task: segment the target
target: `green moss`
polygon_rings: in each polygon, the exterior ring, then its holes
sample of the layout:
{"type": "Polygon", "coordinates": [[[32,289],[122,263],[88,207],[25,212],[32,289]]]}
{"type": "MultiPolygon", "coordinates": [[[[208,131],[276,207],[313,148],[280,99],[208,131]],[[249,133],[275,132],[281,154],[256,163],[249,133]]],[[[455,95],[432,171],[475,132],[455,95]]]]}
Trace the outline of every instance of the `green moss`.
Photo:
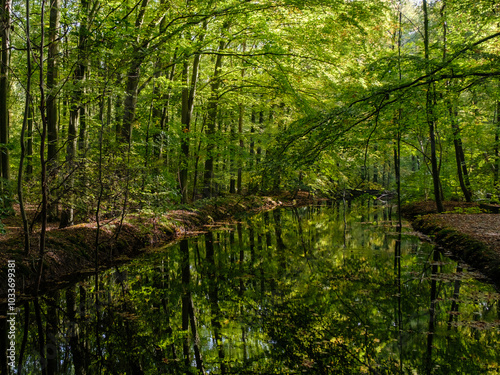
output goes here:
{"type": "Polygon", "coordinates": [[[437,244],[451,251],[456,256],[460,258],[472,266],[478,269],[494,280],[499,280],[500,274],[500,259],[498,259],[498,255],[485,244],[473,238],[466,234],[457,231],[440,223],[436,218],[439,215],[426,215],[415,219],[412,223],[414,228],[428,235],[435,240],[437,244]]]}

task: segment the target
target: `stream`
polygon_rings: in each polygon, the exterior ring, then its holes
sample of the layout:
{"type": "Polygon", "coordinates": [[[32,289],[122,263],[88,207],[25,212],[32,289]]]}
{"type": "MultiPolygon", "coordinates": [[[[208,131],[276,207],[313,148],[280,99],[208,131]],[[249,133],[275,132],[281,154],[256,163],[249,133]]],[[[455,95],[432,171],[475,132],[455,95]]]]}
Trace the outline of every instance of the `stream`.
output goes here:
{"type": "Polygon", "coordinates": [[[500,295],[478,274],[465,265],[447,257],[413,234],[406,223],[398,234],[393,207],[365,198],[354,203],[278,209],[243,218],[236,224],[226,225],[153,251],[128,263],[102,273],[19,306],[16,331],[17,359],[22,355],[21,374],[368,374],[500,374],[500,295]]]}

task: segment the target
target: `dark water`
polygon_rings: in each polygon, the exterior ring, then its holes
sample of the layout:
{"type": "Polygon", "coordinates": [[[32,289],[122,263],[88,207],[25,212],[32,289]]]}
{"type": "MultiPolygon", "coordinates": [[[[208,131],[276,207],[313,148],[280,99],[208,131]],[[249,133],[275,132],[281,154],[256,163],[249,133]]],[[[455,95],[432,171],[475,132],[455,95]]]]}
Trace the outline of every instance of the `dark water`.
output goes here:
{"type": "Polygon", "coordinates": [[[183,374],[203,372],[213,374],[500,374],[499,338],[500,296],[466,267],[442,255],[403,228],[401,243],[386,206],[374,207],[364,202],[345,209],[342,205],[275,210],[245,219],[239,224],[201,235],[165,248],[100,275],[97,281],[93,278],[24,305],[19,310],[17,335],[18,353],[22,350],[23,373],[31,374],[83,374],[183,374]]]}

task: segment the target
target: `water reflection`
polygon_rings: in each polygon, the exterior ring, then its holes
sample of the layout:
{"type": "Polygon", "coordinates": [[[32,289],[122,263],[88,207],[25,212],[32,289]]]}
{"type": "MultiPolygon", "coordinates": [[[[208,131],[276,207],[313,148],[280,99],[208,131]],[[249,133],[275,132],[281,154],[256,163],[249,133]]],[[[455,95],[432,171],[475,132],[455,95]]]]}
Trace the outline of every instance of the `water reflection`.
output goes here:
{"type": "Polygon", "coordinates": [[[28,374],[258,374],[289,374],[300,373],[323,374],[357,374],[368,373],[391,374],[462,374],[499,373],[499,297],[490,286],[474,279],[464,266],[445,257],[389,221],[391,212],[385,207],[367,203],[347,206],[341,205],[278,210],[247,218],[234,226],[180,242],[86,281],[23,305],[18,318],[19,373],[28,374]]]}

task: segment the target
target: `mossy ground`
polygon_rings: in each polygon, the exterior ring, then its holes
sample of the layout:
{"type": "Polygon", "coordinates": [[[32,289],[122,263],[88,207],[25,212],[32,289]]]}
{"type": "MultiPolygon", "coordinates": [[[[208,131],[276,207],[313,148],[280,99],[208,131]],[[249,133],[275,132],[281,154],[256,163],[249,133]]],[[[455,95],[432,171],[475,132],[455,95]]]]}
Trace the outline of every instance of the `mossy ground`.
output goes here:
{"type": "Polygon", "coordinates": [[[456,256],[488,277],[495,286],[500,289],[500,215],[495,213],[485,213],[478,204],[461,202],[446,202],[445,207],[446,213],[436,214],[434,202],[420,202],[403,207],[402,212],[412,223],[413,228],[430,236],[436,243],[443,248],[450,251],[456,256]]]}

